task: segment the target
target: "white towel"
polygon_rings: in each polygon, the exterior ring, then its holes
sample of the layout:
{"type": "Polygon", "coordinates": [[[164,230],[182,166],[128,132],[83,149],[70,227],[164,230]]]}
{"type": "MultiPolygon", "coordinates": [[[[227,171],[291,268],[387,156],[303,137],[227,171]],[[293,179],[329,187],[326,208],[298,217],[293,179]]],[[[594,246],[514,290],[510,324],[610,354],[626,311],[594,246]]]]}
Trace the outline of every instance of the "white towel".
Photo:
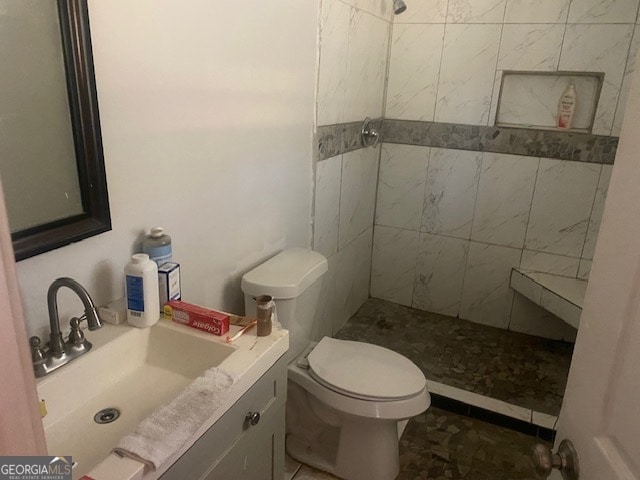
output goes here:
{"type": "Polygon", "coordinates": [[[140,461],[155,470],[166,462],[171,455],[178,451],[187,440],[192,437],[207,419],[211,417],[226,397],[236,380],[235,376],[218,367],[213,367],[195,380],[174,399],[154,412],[137,426],[134,432],[123,437],[114,449],[114,453],[140,461]]]}

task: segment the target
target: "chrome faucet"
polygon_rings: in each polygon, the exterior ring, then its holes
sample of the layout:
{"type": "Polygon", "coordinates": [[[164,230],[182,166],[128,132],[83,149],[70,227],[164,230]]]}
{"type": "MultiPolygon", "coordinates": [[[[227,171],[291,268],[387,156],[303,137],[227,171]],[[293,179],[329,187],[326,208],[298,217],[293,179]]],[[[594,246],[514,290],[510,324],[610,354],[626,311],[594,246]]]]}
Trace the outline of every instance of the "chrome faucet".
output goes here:
{"type": "Polygon", "coordinates": [[[33,364],[36,377],[42,377],[61,367],[75,358],[89,351],[92,346],[90,342],[86,340],[80,326],[81,321],[87,320],[89,330],[96,330],[102,327],[102,323],[99,318],[93,301],[84,287],[73,279],[66,277],[55,279],[48,289],[47,298],[50,326],[50,339],[46,353],[40,346],[41,340],[36,336],[30,338],[30,342],[33,364]],[[67,341],[65,342],[61,331],[57,305],[57,292],[62,287],[67,287],[77,294],[86,309],[83,316],[79,318],[73,317],[70,322],[71,330],[67,341]]]}

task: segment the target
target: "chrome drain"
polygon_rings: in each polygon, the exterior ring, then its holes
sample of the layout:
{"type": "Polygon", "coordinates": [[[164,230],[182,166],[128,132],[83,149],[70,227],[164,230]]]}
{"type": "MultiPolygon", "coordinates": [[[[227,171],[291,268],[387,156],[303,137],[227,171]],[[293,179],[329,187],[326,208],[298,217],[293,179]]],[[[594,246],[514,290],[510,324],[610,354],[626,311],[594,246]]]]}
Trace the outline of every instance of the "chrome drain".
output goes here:
{"type": "Polygon", "coordinates": [[[116,408],[111,407],[107,408],[101,410],[94,415],[94,421],[99,424],[108,424],[113,422],[118,419],[120,415],[120,411],[116,408]]]}

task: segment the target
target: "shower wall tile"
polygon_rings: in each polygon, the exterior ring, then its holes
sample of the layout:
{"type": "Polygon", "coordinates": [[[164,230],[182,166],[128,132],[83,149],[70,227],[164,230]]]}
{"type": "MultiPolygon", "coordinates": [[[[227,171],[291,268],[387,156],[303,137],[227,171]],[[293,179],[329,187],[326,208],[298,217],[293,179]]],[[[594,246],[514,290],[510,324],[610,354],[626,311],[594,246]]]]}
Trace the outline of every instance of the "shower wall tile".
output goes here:
{"type": "Polygon", "coordinates": [[[555,340],[562,340],[566,330],[566,325],[564,321],[517,293],[515,292],[509,330],[521,333],[538,336],[555,340]]]}
{"type": "Polygon", "coordinates": [[[578,272],[580,260],[577,258],[527,250],[523,250],[520,266],[522,269],[553,274],[570,277],[575,277],[578,272]]]}
{"type": "Polygon", "coordinates": [[[337,260],[336,271],[335,291],[334,332],[339,330],[360,307],[368,297],[369,291],[371,264],[372,236],[373,228],[368,228],[335,255],[337,260]]]}
{"type": "Polygon", "coordinates": [[[387,21],[390,21],[393,14],[392,3],[387,0],[348,0],[348,3],[358,8],[387,21]]]}
{"type": "Polygon", "coordinates": [[[484,153],[471,234],[471,239],[481,242],[522,248],[524,241],[529,213],[531,206],[539,159],[535,157],[524,157],[504,154],[484,153]]]}
{"type": "Polygon", "coordinates": [[[592,261],[590,260],[581,259],[580,262],[578,271],[577,276],[577,278],[584,280],[588,280],[589,278],[590,273],[592,265],[592,261]]]}
{"type": "Polygon", "coordinates": [[[344,115],[345,91],[346,87],[345,83],[347,68],[347,56],[348,48],[344,48],[348,41],[349,25],[351,13],[351,8],[339,0],[324,0],[321,7],[320,22],[320,59],[318,81],[317,108],[317,124],[322,125],[339,123],[343,122],[344,115]]]}
{"type": "Polygon", "coordinates": [[[430,148],[405,145],[382,144],[378,184],[376,214],[375,224],[419,231],[420,229],[430,148]]]}
{"type": "Polygon", "coordinates": [[[343,155],[340,203],[340,216],[339,225],[338,248],[340,250],[350,243],[359,235],[373,224],[378,168],[379,149],[364,148],[343,155]]]}
{"type": "Polygon", "coordinates": [[[483,324],[506,329],[509,324],[514,291],[509,287],[509,282],[511,269],[518,266],[520,260],[521,250],[513,248],[484,244],[471,241],[470,246],[462,293],[459,316],[464,319],[483,324]]]}
{"type": "Polygon", "coordinates": [[[542,294],[541,299],[541,306],[561,318],[567,323],[577,329],[579,326],[582,308],[575,305],[556,294],[555,293],[545,289],[542,294]]]}
{"type": "Polygon", "coordinates": [[[601,219],[603,212],[609,184],[612,172],[612,166],[607,165],[603,165],[598,184],[589,223],[582,257],[586,259],[593,259],[597,238],[600,227],[601,219]]]}
{"type": "Polygon", "coordinates": [[[601,166],[583,163],[548,159],[541,159],[525,243],[526,249],[576,257],[580,257],[583,248],[593,202],[600,173],[601,166]]]}
{"type": "Polygon", "coordinates": [[[356,246],[354,241],[343,248],[335,255],[336,259],[335,303],[333,328],[334,332],[340,330],[349,319],[351,315],[352,306],[355,302],[354,282],[356,267],[356,246]]]}
{"type": "Polygon", "coordinates": [[[482,154],[478,152],[432,148],[428,167],[421,230],[426,232],[467,239],[470,235],[482,158],[482,154]]]}
{"type": "Polygon", "coordinates": [[[393,18],[394,27],[399,24],[416,23],[445,23],[446,19],[448,0],[422,0],[417,2],[412,2],[410,7],[403,14],[393,18]]]}
{"type": "Polygon", "coordinates": [[[570,343],[574,343],[576,342],[577,334],[577,329],[566,323],[565,328],[565,332],[563,336],[563,341],[566,342],[570,343]]]}
{"type": "Polygon", "coordinates": [[[313,341],[318,341],[324,336],[333,336],[334,320],[336,269],[336,254],[327,257],[328,270],[322,278],[322,287],[317,307],[315,312],[312,336],[313,341]]]}
{"type": "Polygon", "coordinates": [[[495,125],[498,107],[499,100],[501,95],[501,88],[503,73],[501,70],[496,70],[495,75],[489,116],[488,125],[491,126],[495,125]]]}
{"type": "Polygon", "coordinates": [[[568,19],[568,23],[596,23],[600,24],[609,23],[633,23],[638,11],[638,0],[581,0],[572,2],[569,10],[568,19]]]}
{"type": "Polygon", "coordinates": [[[497,65],[498,70],[554,71],[557,67],[560,55],[565,28],[563,24],[514,24],[512,25],[504,25],[501,40],[500,52],[497,65]]]}
{"type": "Polygon", "coordinates": [[[502,23],[504,16],[505,4],[505,0],[476,0],[472,1],[464,0],[449,0],[447,19],[447,23],[502,23]]]}
{"type": "Polygon", "coordinates": [[[438,81],[445,25],[411,24],[399,24],[394,26],[390,62],[385,116],[392,118],[416,120],[433,120],[438,86],[438,81]]]}
{"type": "Polygon", "coordinates": [[[386,77],[386,66],[390,24],[386,21],[357,9],[352,9],[349,30],[346,84],[346,91],[344,103],[344,122],[360,121],[366,117],[381,117],[383,109],[384,86],[386,77]]]}
{"type": "Polygon", "coordinates": [[[640,48],[640,29],[637,25],[634,29],[633,37],[630,48],[622,84],[619,97],[612,131],[612,135],[620,136],[625,108],[629,93],[631,81],[634,71],[635,73],[638,51],[640,48]]]}
{"type": "Polygon", "coordinates": [[[470,24],[446,24],[444,44],[435,116],[435,120],[439,122],[469,123],[486,125],[488,120],[502,25],[496,24],[476,25],[470,24]]]}
{"type": "Polygon", "coordinates": [[[416,268],[415,283],[413,297],[413,307],[424,310],[452,316],[457,316],[459,312],[463,283],[469,248],[469,241],[448,237],[421,233],[416,268]]]}
{"type": "Polygon", "coordinates": [[[370,291],[370,282],[372,266],[373,232],[373,226],[371,226],[356,238],[353,243],[355,244],[355,260],[353,296],[353,302],[351,305],[351,311],[350,316],[356,313],[356,312],[369,297],[370,291]]]}
{"type": "Polygon", "coordinates": [[[573,25],[569,24],[566,30],[559,66],[559,70],[571,70],[604,72],[605,76],[594,122],[593,132],[597,134],[610,135],[612,128],[619,94],[622,83],[628,53],[633,33],[633,25],[573,25]]]}
{"type": "Polygon", "coordinates": [[[569,7],[571,0],[507,0],[504,21],[506,23],[565,23],[567,18],[569,7]]]}
{"type": "Polygon", "coordinates": [[[539,305],[543,289],[542,285],[538,284],[522,272],[516,269],[511,270],[510,283],[510,287],[516,292],[532,302],[533,302],[539,305]]]}
{"type": "Polygon", "coordinates": [[[315,192],[314,233],[313,245],[314,250],[328,257],[337,252],[338,240],[341,177],[342,171],[342,156],[338,156],[317,163],[316,171],[315,192]]]}
{"type": "Polygon", "coordinates": [[[404,230],[376,225],[374,233],[371,280],[371,297],[383,299],[411,307],[418,249],[419,233],[416,231],[404,230]]]}

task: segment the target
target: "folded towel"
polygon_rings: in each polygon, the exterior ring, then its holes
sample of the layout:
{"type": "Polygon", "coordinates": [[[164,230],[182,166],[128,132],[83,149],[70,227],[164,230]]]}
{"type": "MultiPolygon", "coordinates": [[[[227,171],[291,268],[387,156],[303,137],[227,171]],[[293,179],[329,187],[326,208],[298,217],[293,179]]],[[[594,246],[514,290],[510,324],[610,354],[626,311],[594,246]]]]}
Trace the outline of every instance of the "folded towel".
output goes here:
{"type": "Polygon", "coordinates": [[[114,453],[131,458],[144,463],[153,470],[164,464],[172,454],[178,451],[187,440],[192,437],[207,419],[211,417],[229,393],[237,378],[219,367],[213,367],[195,380],[179,395],[174,399],[154,412],[140,423],[132,433],[122,438],[114,450],[114,453]]]}

